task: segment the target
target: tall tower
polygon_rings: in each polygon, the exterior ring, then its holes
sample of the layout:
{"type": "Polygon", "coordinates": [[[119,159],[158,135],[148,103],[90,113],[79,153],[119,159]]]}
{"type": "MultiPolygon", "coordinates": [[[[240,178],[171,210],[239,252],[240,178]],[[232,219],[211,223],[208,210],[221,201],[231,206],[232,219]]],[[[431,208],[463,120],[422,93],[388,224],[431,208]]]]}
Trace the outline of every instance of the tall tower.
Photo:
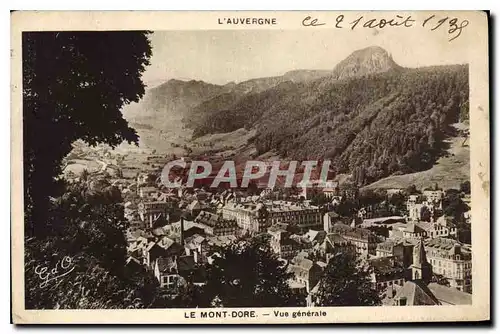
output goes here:
{"type": "Polygon", "coordinates": [[[421,280],[426,283],[430,282],[432,274],[432,268],[426,257],[425,246],[424,248],[423,238],[420,238],[419,243],[415,247],[413,253],[413,264],[410,266],[411,270],[411,276],[412,280],[421,280]]]}

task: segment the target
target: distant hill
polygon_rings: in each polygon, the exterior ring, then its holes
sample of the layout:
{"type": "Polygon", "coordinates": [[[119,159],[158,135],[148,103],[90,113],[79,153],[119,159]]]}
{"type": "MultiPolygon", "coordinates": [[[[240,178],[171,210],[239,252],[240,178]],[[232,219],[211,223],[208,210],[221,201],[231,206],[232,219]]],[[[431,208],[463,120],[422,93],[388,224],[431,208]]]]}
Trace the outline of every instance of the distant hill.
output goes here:
{"type": "MultiPolygon", "coordinates": [[[[213,98],[223,99],[228,94],[238,98],[250,93],[259,93],[287,81],[296,82],[306,82],[331,74],[331,71],[319,70],[297,70],[290,71],[281,76],[260,78],[248,80],[237,84],[233,82],[225,85],[218,85],[195,80],[184,81],[182,80],[172,79],[147,91],[144,98],[140,102],[129,107],[125,110],[125,114],[132,120],[140,123],[139,120],[164,117],[165,115],[176,118],[190,114],[191,109],[205,101],[209,101],[213,98]]],[[[159,127],[158,124],[150,124],[154,127],[159,127]]]]}
{"type": "Polygon", "coordinates": [[[124,112],[127,116],[135,121],[153,118],[160,118],[164,116],[176,116],[181,115],[189,109],[210,98],[218,95],[224,92],[225,88],[222,86],[194,80],[186,81],[172,79],[158,86],[148,90],[141,101],[124,112]]]}
{"type": "Polygon", "coordinates": [[[242,128],[253,136],[248,139],[248,152],[255,151],[256,156],[274,155],[286,159],[303,160],[325,158],[332,160],[335,171],[339,174],[350,174],[359,185],[367,185],[396,173],[407,174],[429,170],[446,154],[451,144],[449,139],[457,135],[456,129],[450,125],[468,119],[468,100],[469,90],[467,65],[442,66],[412,69],[398,66],[387,51],[379,47],[370,47],[354,52],[330,71],[301,70],[288,72],[282,76],[253,79],[238,84],[214,85],[198,81],[186,81],[172,80],[149,91],[140,106],[144,115],[154,115],[150,118],[136,118],[135,122],[167,134],[176,133],[175,141],[181,138],[226,138],[212,134],[236,133],[242,128]]]}
{"type": "Polygon", "coordinates": [[[286,82],[265,91],[236,98],[229,96],[221,103],[217,100],[202,103],[193,110],[202,117],[192,119],[193,133],[195,137],[207,134],[230,132],[242,127],[256,130],[256,134],[248,143],[256,146],[258,156],[271,151],[284,158],[302,160],[325,158],[332,160],[337,173],[351,173],[359,185],[365,185],[397,172],[406,173],[421,171],[431,168],[446,151],[448,144],[445,139],[455,135],[455,129],[449,125],[465,119],[468,112],[468,65],[459,65],[414,69],[392,69],[385,72],[338,80],[326,77],[307,83],[286,82]]]}
{"type": "MultiPolygon", "coordinates": [[[[282,95],[291,93],[302,88],[311,90],[306,98],[308,102],[314,98],[314,94],[331,88],[332,84],[340,81],[390,71],[397,71],[402,69],[384,49],[375,46],[355,51],[330,71],[316,71],[300,70],[287,72],[283,76],[250,80],[240,84],[228,93],[217,96],[204,102],[192,110],[184,119],[187,126],[193,129],[195,137],[214,132],[228,132],[244,126],[249,126],[260,117],[261,113],[266,107],[268,102],[274,104],[278,98],[281,102],[289,97],[282,95]]],[[[290,96],[291,99],[298,96],[290,96]]]]}
{"type": "MultiPolygon", "coordinates": [[[[455,129],[449,125],[462,120],[468,113],[468,66],[445,66],[419,69],[400,69],[349,79],[331,81],[327,78],[315,81],[310,84],[291,87],[275,88],[274,101],[270,101],[267,95],[262,97],[262,107],[246,118],[253,119],[255,114],[261,115],[253,122],[257,132],[253,140],[259,154],[272,150],[277,152],[282,157],[304,160],[308,159],[327,158],[333,161],[337,173],[351,173],[358,184],[365,185],[396,172],[409,173],[429,169],[446,151],[448,144],[444,139],[455,135],[455,129]]],[[[232,110],[243,110],[242,106],[235,106],[232,110]]],[[[252,123],[244,123],[248,127],[252,123]]]]}

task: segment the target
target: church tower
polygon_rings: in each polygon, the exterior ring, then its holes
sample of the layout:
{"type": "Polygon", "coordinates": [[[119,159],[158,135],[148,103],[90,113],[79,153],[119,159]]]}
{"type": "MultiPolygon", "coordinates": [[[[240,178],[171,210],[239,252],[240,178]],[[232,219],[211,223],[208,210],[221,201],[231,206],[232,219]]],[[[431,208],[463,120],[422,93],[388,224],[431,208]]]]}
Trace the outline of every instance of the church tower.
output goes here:
{"type": "Polygon", "coordinates": [[[413,263],[410,268],[411,270],[411,280],[421,280],[426,283],[430,282],[432,274],[432,268],[430,264],[427,260],[423,240],[423,238],[420,238],[419,243],[414,247],[413,256],[413,263]]]}

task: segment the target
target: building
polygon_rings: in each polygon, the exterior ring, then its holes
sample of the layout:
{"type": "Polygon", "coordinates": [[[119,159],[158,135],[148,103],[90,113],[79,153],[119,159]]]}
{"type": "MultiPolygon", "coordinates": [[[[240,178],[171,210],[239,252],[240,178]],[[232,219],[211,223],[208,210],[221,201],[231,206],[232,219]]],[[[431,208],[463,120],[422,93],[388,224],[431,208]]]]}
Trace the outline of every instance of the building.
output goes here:
{"type": "Polygon", "coordinates": [[[420,281],[407,281],[401,286],[392,286],[388,288],[386,293],[389,297],[383,302],[385,305],[398,306],[425,306],[440,305],[439,300],[434,296],[432,292],[424,282],[420,281]]]}
{"type": "Polygon", "coordinates": [[[425,245],[427,253],[427,256],[432,266],[432,269],[435,274],[441,275],[449,281],[451,287],[464,292],[472,293],[472,255],[470,245],[463,244],[451,239],[441,238],[434,238],[426,241],[425,245]]]}
{"type": "Polygon", "coordinates": [[[421,199],[419,195],[409,195],[406,202],[407,210],[408,211],[410,211],[411,206],[415,205],[413,204],[421,203],[421,199]]]}
{"type": "Polygon", "coordinates": [[[433,233],[429,236],[432,238],[441,237],[456,236],[457,234],[457,230],[456,226],[453,221],[453,217],[443,215],[443,216],[440,217],[436,219],[436,221],[433,226],[433,233]]]}
{"type": "Polygon", "coordinates": [[[361,227],[382,226],[387,227],[391,227],[395,225],[393,224],[400,223],[406,223],[406,221],[405,217],[399,216],[381,216],[383,217],[379,217],[367,219],[363,219],[363,221],[361,225],[361,227]]]}
{"type": "Polygon", "coordinates": [[[319,207],[304,203],[297,203],[285,201],[271,201],[266,203],[266,207],[271,225],[282,223],[285,223],[298,228],[299,230],[304,231],[311,229],[321,228],[322,222],[321,215],[319,207]]]}
{"type": "Polygon", "coordinates": [[[413,250],[413,261],[410,267],[411,275],[411,280],[420,280],[426,283],[429,283],[432,277],[432,265],[428,262],[426,252],[422,238],[420,240],[413,250]]]}
{"type": "Polygon", "coordinates": [[[340,196],[339,195],[340,191],[338,185],[339,184],[332,184],[332,185],[325,187],[322,189],[323,195],[327,198],[334,201],[335,197],[342,197],[340,196]]]}
{"type": "Polygon", "coordinates": [[[393,195],[398,194],[400,194],[404,192],[404,189],[402,188],[390,188],[386,190],[386,194],[390,197],[393,195]]]}
{"type": "Polygon", "coordinates": [[[347,225],[343,224],[337,223],[326,233],[335,233],[340,235],[349,242],[354,245],[357,256],[367,255],[369,254],[376,255],[377,240],[376,236],[370,231],[366,229],[355,227],[351,227],[347,225]]]}
{"type": "Polygon", "coordinates": [[[405,268],[409,267],[413,261],[413,252],[414,244],[409,241],[404,239],[396,240],[387,239],[386,241],[377,244],[376,251],[376,257],[394,257],[395,262],[399,263],[405,268]]]}
{"type": "Polygon", "coordinates": [[[288,266],[287,270],[293,274],[292,283],[297,283],[305,288],[305,289],[308,294],[317,283],[318,283],[322,273],[322,269],[321,266],[309,259],[300,257],[301,258],[293,258],[292,263],[288,266]]]}
{"type": "Polygon", "coordinates": [[[442,199],[444,197],[444,193],[443,190],[439,189],[427,189],[423,191],[423,195],[429,203],[430,202],[439,203],[442,199]]]}
{"type": "Polygon", "coordinates": [[[235,202],[227,203],[222,209],[223,218],[236,220],[237,224],[241,229],[254,233],[258,233],[266,231],[269,226],[278,224],[285,223],[295,227],[302,231],[306,231],[310,229],[320,228],[322,223],[319,207],[310,205],[306,203],[297,203],[285,201],[270,201],[263,203],[256,203],[248,201],[243,203],[235,202]]]}
{"type": "Polygon", "coordinates": [[[309,199],[313,194],[322,193],[325,197],[330,199],[334,196],[339,194],[338,182],[331,181],[315,180],[310,180],[304,183],[301,183],[302,187],[300,194],[304,199],[309,199]]]}
{"type": "Polygon", "coordinates": [[[430,283],[428,286],[429,289],[440,303],[442,305],[472,305],[472,294],[460,291],[456,289],[437,284],[438,283],[430,283]]]}
{"type": "Polygon", "coordinates": [[[283,259],[288,259],[293,258],[300,249],[301,248],[299,243],[295,240],[289,237],[283,237],[276,243],[273,249],[278,256],[283,259]]]}
{"type": "Polygon", "coordinates": [[[340,187],[339,191],[342,196],[347,199],[354,200],[358,198],[359,194],[359,189],[355,184],[348,182],[346,182],[339,186],[340,187]]]}
{"type": "Polygon", "coordinates": [[[144,264],[149,268],[153,268],[157,259],[161,257],[165,257],[178,256],[184,253],[184,247],[180,244],[167,237],[164,237],[158,241],[151,241],[144,250],[143,257],[144,264]]]}
{"type": "Polygon", "coordinates": [[[143,187],[138,187],[138,193],[140,197],[141,198],[145,199],[153,197],[158,191],[159,190],[155,187],[151,186],[145,186],[143,187]]]}
{"type": "Polygon", "coordinates": [[[338,223],[342,223],[342,220],[339,214],[338,215],[335,211],[331,211],[326,213],[325,213],[323,217],[323,230],[327,232],[332,230],[333,226],[338,223]]]}
{"type": "Polygon", "coordinates": [[[237,238],[235,236],[231,235],[227,235],[227,236],[207,236],[208,246],[212,249],[215,247],[224,247],[232,243],[236,242],[237,238]]]}
{"type": "Polygon", "coordinates": [[[408,223],[406,227],[403,231],[403,237],[407,239],[418,239],[427,237],[427,233],[425,229],[424,229],[418,224],[412,223],[408,223]]]}
{"type": "Polygon", "coordinates": [[[186,284],[190,276],[194,276],[195,262],[193,256],[172,256],[170,257],[160,257],[155,261],[154,274],[160,284],[160,287],[171,291],[178,287],[186,284]]]}
{"type": "MultiPolygon", "coordinates": [[[[167,225],[160,228],[164,230],[163,235],[166,235],[173,240],[183,245],[184,240],[193,236],[194,235],[199,235],[206,236],[206,230],[207,226],[200,224],[182,218],[178,221],[167,225]]],[[[159,229],[154,229],[153,233],[158,230],[159,229]]]]}
{"type": "Polygon", "coordinates": [[[194,262],[197,263],[206,263],[208,259],[209,248],[209,244],[207,238],[198,234],[196,234],[185,239],[185,251],[186,255],[193,256],[194,262]]]}
{"type": "Polygon", "coordinates": [[[453,237],[457,235],[457,229],[453,223],[447,222],[444,218],[441,222],[422,222],[418,223],[418,226],[425,230],[426,237],[431,238],[446,237],[450,236],[453,237]]]}
{"type": "Polygon", "coordinates": [[[436,209],[434,205],[426,201],[421,203],[416,203],[408,206],[408,216],[411,221],[419,221],[423,219],[424,219],[423,214],[424,210],[427,210],[430,217],[433,217],[435,210],[436,209]]]}
{"type": "Polygon", "coordinates": [[[197,200],[193,200],[187,207],[187,211],[191,214],[192,217],[196,217],[202,210],[207,210],[209,207],[209,205],[203,201],[196,199],[197,200]]]}
{"type": "Polygon", "coordinates": [[[399,285],[403,285],[405,280],[406,270],[397,260],[396,262],[394,257],[383,257],[381,258],[376,258],[369,260],[370,273],[372,286],[374,290],[375,289],[380,292],[384,291],[388,287],[398,284],[399,285]]]}
{"type": "Polygon", "coordinates": [[[368,207],[364,207],[358,210],[357,215],[357,217],[363,220],[373,218],[374,213],[373,211],[373,207],[371,206],[366,206],[368,207]]]}
{"type": "Polygon", "coordinates": [[[349,253],[356,254],[356,246],[343,237],[339,234],[334,233],[330,233],[326,235],[326,236],[320,248],[322,257],[326,260],[327,264],[331,258],[336,254],[341,253],[349,253]]]}
{"type": "Polygon", "coordinates": [[[307,239],[313,246],[322,244],[327,234],[325,231],[321,230],[310,230],[304,235],[307,239]]]}
{"type": "Polygon", "coordinates": [[[296,241],[290,238],[291,234],[292,233],[279,226],[271,226],[268,230],[268,234],[271,236],[270,241],[270,246],[273,252],[283,259],[289,259],[293,258],[296,254],[300,247],[296,241]]]}
{"type": "Polygon", "coordinates": [[[222,209],[222,218],[229,220],[235,220],[239,228],[250,233],[258,233],[266,231],[271,225],[269,218],[269,214],[264,204],[260,203],[246,202],[248,203],[240,203],[236,201],[226,203],[222,209]]]}
{"type": "Polygon", "coordinates": [[[221,236],[230,235],[236,235],[239,229],[237,224],[235,220],[227,220],[222,218],[222,216],[206,211],[201,211],[194,220],[195,223],[200,224],[205,226],[205,231],[207,235],[221,236]]]}
{"type": "Polygon", "coordinates": [[[162,221],[164,223],[168,223],[169,217],[173,206],[173,202],[160,202],[154,201],[156,202],[142,202],[138,204],[138,212],[140,217],[142,221],[146,223],[149,228],[153,228],[156,222],[162,221]]]}
{"type": "Polygon", "coordinates": [[[383,305],[390,306],[421,306],[444,305],[472,305],[472,295],[458,290],[435,283],[431,283],[427,285],[421,281],[406,281],[402,286],[394,285],[386,289],[386,297],[383,301],[383,305]]]}

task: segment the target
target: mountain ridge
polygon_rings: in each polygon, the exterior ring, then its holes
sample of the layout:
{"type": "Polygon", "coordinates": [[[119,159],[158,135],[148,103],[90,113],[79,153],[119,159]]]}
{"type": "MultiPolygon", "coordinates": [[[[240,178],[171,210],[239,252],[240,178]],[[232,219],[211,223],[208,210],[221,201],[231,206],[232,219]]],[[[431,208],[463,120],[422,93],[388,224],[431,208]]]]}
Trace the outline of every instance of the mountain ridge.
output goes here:
{"type": "Polygon", "coordinates": [[[331,70],[291,70],[281,76],[251,79],[243,82],[216,85],[194,80],[187,81],[170,80],[148,93],[144,103],[157,115],[151,119],[152,126],[170,131],[185,131],[183,135],[195,139],[205,135],[230,133],[242,128],[255,134],[248,142],[248,146],[255,146],[257,156],[274,152],[283,158],[306,159],[328,158],[332,160],[338,173],[351,173],[360,185],[367,184],[397,172],[408,173],[416,172],[430,168],[445,151],[445,138],[453,134],[449,124],[462,120],[468,115],[468,65],[433,66],[413,69],[399,66],[384,48],[373,46],[354,51],[331,70]]]}

